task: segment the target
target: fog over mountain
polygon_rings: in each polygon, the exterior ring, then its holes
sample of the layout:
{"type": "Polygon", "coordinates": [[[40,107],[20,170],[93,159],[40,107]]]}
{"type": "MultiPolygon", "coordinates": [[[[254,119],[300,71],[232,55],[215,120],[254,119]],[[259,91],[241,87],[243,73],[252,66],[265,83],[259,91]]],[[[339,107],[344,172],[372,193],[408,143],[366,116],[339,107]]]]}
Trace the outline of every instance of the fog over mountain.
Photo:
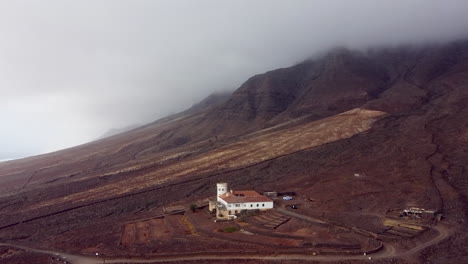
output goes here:
{"type": "Polygon", "coordinates": [[[113,128],[120,128],[137,123],[143,124],[189,107],[215,91],[233,90],[251,76],[272,69],[289,66],[330,48],[340,46],[361,49],[374,46],[444,42],[467,37],[468,18],[465,13],[468,8],[468,1],[461,0],[337,1],[191,1],[56,0],[4,1],[0,3],[0,95],[0,160],[44,153],[93,140],[113,128]]]}

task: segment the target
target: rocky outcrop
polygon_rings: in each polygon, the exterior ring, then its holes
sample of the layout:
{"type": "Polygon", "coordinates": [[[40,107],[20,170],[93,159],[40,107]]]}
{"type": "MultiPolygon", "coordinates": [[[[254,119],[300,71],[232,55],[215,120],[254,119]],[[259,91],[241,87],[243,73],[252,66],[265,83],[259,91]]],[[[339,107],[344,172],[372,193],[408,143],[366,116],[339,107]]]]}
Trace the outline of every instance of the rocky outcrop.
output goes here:
{"type": "Polygon", "coordinates": [[[354,108],[361,107],[395,113],[407,111],[418,107],[427,100],[428,90],[433,82],[448,72],[467,62],[466,54],[468,49],[468,42],[458,42],[446,46],[405,47],[369,50],[365,52],[342,49],[337,49],[323,56],[308,60],[292,67],[279,69],[252,77],[233,93],[227,102],[210,111],[199,125],[207,127],[211,126],[213,134],[239,134],[273,125],[307,115],[313,120],[337,114],[354,108]]]}

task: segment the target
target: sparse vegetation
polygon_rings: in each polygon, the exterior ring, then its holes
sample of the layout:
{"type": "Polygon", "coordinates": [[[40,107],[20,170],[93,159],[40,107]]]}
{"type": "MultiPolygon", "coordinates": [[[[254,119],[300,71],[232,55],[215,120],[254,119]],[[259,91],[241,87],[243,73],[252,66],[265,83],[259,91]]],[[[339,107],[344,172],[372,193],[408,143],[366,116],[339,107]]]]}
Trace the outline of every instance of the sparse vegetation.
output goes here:
{"type": "Polygon", "coordinates": [[[394,256],[408,251],[423,262],[436,256],[450,263],[458,263],[457,254],[465,249],[466,232],[451,223],[466,222],[462,198],[465,190],[463,168],[468,155],[461,150],[468,149],[465,125],[468,114],[466,85],[457,85],[466,79],[468,58],[442,75],[425,69],[438,68],[433,62],[442,58],[451,59],[460,52],[448,49],[449,53],[434,51],[437,56],[419,54],[403,53],[394,60],[386,52],[372,59],[354,61],[352,56],[344,58],[346,67],[338,60],[319,62],[331,66],[316,73],[317,79],[309,80],[315,70],[306,65],[283,72],[277,77],[275,72],[268,73],[264,82],[254,83],[239,90],[229,104],[215,111],[187,112],[114,137],[59,152],[0,164],[0,237],[13,243],[23,240],[39,248],[46,248],[53,244],[62,250],[87,254],[95,247],[110,256],[210,252],[221,253],[254,249],[257,242],[264,254],[278,254],[279,245],[288,245],[306,253],[305,247],[328,247],[347,259],[350,253],[375,248],[368,240],[381,237],[383,242],[395,245],[394,256]],[[289,190],[281,194],[290,195],[296,191],[293,202],[275,199],[275,207],[298,205],[299,211],[285,210],[287,215],[276,210],[264,212],[245,210],[233,221],[227,217],[229,210],[206,212],[204,198],[213,199],[213,182],[231,179],[239,186],[257,188],[267,191],[289,190]],[[447,210],[447,222],[433,227],[418,224],[418,219],[391,218],[410,203],[421,207],[447,210]],[[375,65],[384,65],[380,58],[394,62],[376,71],[386,75],[373,76],[375,65]],[[314,216],[323,219],[327,224],[310,224],[314,216]],[[297,88],[281,90],[283,80],[297,88]],[[287,105],[283,98],[297,98],[301,100],[287,105]],[[220,134],[220,139],[208,143],[204,140],[220,134]],[[277,102],[285,102],[284,107],[273,109],[277,102]],[[174,204],[184,204],[184,208],[176,210],[174,204]],[[295,80],[302,71],[308,75],[295,80]],[[186,207],[195,212],[184,215],[186,207]],[[415,68],[406,72],[407,64],[415,68]],[[326,111],[314,113],[326,106],[326,111]]]}
{"type": "Polygon", "coordinates": [[[227,227],[225,228],[217,230],[220,232],[231,233],[239,231],[240,230],[236,227],[227,227]]]}
{"type": "Polygon", "coordinates": [[[187,227],[189,231],[190,234],[192,235],[196,235],[196,230],[194,226],[191,221],[186,217],[188,216],[184,216],[182,219],[182,223],[184,223],[187,227]]]}
{"type": "Polygon", "coordinates": [[[390,219],[386,218],[384,221],[384,225],[387,226],[398,227],[402,227],[410,229],[419,230],[419,231],[424,230],[424,227],[418,225],[405,223],[401,221],[390,219]]]}

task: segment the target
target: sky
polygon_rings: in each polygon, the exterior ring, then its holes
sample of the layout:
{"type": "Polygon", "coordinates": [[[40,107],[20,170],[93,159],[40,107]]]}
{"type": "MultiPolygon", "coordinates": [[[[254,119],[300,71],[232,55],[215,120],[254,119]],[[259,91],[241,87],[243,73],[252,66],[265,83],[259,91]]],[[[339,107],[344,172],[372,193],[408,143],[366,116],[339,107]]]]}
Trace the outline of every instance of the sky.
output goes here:
{"type": "Polygon", "coordinates": [[[253,75],[277,68],[291,66],[315,54],[336,46],[355,48],[412,43],[441,42],[466,37],[468,28],[468,0],[305,0],[283,1],[267,0],[205,1],[159,0],[16,0],[0,2],[0,160],[40,154],[84,143],[98,138],[111,129],[146,123],[187,108],[215,91],[233,91],[253,75]]]}

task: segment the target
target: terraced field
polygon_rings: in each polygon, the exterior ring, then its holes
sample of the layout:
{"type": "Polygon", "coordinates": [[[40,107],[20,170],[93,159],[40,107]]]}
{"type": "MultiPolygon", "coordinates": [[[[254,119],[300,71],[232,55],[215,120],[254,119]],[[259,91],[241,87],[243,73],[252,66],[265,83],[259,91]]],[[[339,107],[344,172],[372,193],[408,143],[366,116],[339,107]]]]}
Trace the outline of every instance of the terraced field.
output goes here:
{"type": "Polygon", "coordinates": [[[289,221],[292,218],[278,213],[274,211],[263,214],[251,218],[249,221],[251,224],[271,229],[275,229],[289,221]]]}

